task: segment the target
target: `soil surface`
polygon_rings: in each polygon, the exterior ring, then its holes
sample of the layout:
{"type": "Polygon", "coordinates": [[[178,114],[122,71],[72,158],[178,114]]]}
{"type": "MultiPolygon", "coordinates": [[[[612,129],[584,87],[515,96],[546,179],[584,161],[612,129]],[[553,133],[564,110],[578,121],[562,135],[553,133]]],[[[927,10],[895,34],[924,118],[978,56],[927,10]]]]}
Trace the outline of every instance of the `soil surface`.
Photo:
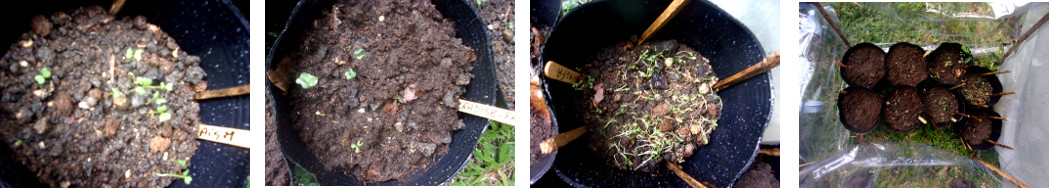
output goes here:
{"type": "Polygon", "coordinates": [[[288,64],[287,75],[311,74],[317,77],[317,84],[307,89],[299,85],[289,85],[288,90],[292,105],[291,121],[305,143],[329,171],[340,171],[371,182],[405,178],[425,168],[439,156],[447,152],[454,131],[462,129],[465,125],[458,117],[456,108],[460,97],[471,80],[471,63],[477,56],[455,36],[452,21],[443,18],[429,1],[395,0],[391,1],[341,1],[328,10],[308,28],[299,52],[294,52],[280,64],[288,64]]]}
{"type": "Polygon", "coordinates": [[[273,115],[270,109],[272,108],[271,104],[268,98],[266,100],[266,127],[265,132],[266,136],[265,169],[265,184],[268,186],[286,186],[290,183],[290,179],[289,169],[279,147],[277,140],[275,120],[273,115]]]}
{"type": "Polygon", "coordinates": [[[932,87],[925,90],[925,94],[923,98],[926,113],[929,117],[928,121],[938,124],[943,123],[953,123],[952,119],[958,110],[960,106],[954,94],[945,88],[943,87],[932,87]]]}
{"type": "Polygon", "coordinates": [[[841,94],[841,116],[843,124],[861,132],[865,132],[874,129],[881,117],[881,113],[882,101],[878,94],[866,89],[860,88],[855,88],[853,89],[846,89],[847,94],[841,94]]]}
{"type": "Polygon", "coordinates": [[[918,118],[923,113],[924,105],[917,89],[910,87],[901,87],[891,92],[886,99],[882,113],[886,126],[891,130],[898,132],[907,132],[922,124],[918,118]]]}
{"type": "MultiPolygon", "coordinates": [[[[545,156],[541,154],[540,146],[543,141],[558,135],[558,130],[553,127],[552,120],[544,99],[542,88],[539,82],[539,76],[536,72],[532,72],[530,84],[530,132],[531,136],[530,143],[530,164],[535,164],[539,163],[538,159],[545,156]]],[[[538,65],[542,45],[545,41],[545,37],[550,32],[548,27],[539,26],[547,29],[537,29],[533,26],[530,31],[530,55],[531,67],[537,67],[538,65]]]]}
{"type": "Polygon", "coordinates": [[[762,161],[756,161],[737,181],[735,185],[737,187],[762,188],[776,188],[780,187],[779,181],[773,173],[771,165],[762,161]]]}
{"type": "Polygon", "coordinates": [[[0,61],[0,88],[3,92],[0,134],[7,145],[15,150],[15,158],[34,172],[39,180],[53,187],[165,187],[177,179],[160,174],[181,175],[187,167],[188,161],[197,149],[196,133],[199,122],[199,106],[192,98],[195,93],[205,88],[204,71],[199,67],[200,59],[182,52],[172,38],[141,16],[116,18],[107,14],[105,9],[95,6],[46,16],[40,15],[32,19],[32,31],[23,34],[0,61]]]}
{"type": "Polygon", "coordinates": [[[842,78],[848,83],[867,88],[873,88],[881,79],[885,74],[885,52],[875,46],[871,45],[869,46],[865,45],[863,46],[856,46],[847,58],[846,56],[842,63],[847,66],[842,73],[842,78]]]}
{"type": "Polygon", "coordinates": [[[487,28],[493,51],[493,59],[497,68],[496,71],[500,90],[506,98],[508,107],[514,109],[514,95],[515,91],[514,80],[514,44],[513,37],[514,33],[513,28],[515,24],[514,19],[514,0],[485,0],[479,4],[473,4],[478,10],[482,19],[487,23],[487,28]]]}
{"type": "Polygon", "coordinates": [[[711,87],[718,80],[707,59],[685,45],[670,41],[654,41],[635,47],[627,41],[602,49],[581,70],[588,77],[574,85],[584,96],[572,106],[580,107],[591,133],[590,148],[604,155],[609,164],[626,170],[653,171],[663,161],[681,163],[699,147],[709,143],[708,136],[716,129],[722,106],[721,99],[711,87]]]}
{"type": "Polygon", "coordinates": [[[923,57],[925,51],[920,47],[905,43],[899,43],[890,48],[885,62],[886,78],[893,86],[915,86],[926,78],[928,74],[925,68],[926,64],[923,57]]]}
{"type": "Polygon", "coordinates": [[[971,182],[968,181],[962,178],[957,178],[950,181],[949,186],[951,188],[972,188],[974,187],[971,182]]]}
{"type": "Polygon", "coordinates": [[[938,82],[946,84],[953,85],[961,83],[962,77],[965,73],[967,60],[963,58],[962,52],[956,48],[947,48],[939,48],[932,54],[929,56],[933,56],[927,66],[928,72],[930,77],[938,82]]]}
{"type": "Polygon", "coordinates": [[[962,130],[962,138],[967,144],[972,145],[976,145],[983,144],[985,139],[988,139],[992,133],[992,119],[990,119],[990,115],[986,113],[980,113],[976,114],[973,114],[971,119],[967,121],[965,129],[962,130]]]}
{"type": "Polygon", "coordinates": [[[987,104],[991,100],[991,96],[989,96],[993,91],[993,87],[988,79],[976,73],[966,74],[964,81],[964,85],[959,88],[962,94],[969,103],[982,104],[987,104]]]}

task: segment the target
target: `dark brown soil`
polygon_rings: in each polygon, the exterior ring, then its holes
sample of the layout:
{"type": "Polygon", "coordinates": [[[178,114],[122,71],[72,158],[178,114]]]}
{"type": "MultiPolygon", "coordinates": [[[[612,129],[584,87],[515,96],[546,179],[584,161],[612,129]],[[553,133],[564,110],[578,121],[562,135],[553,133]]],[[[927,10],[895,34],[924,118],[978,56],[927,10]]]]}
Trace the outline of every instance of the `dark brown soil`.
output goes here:
{"type": "Polygon", "coordinates": [[[716,129],[722,106],[720,98],[711,87],[718,80],[707,59],[688,47],[672,41],[652,41],[635,48],[630,42],[622,42],[599,51],[582,70],[588,77],[575,85],[585,96],[572,105],[580,107],[591,133],[590,148],[604,155],[608,163],[623,169],[645,171],[654,171],[661,161],[682,162],[700,147],[709,143],[708,136],[716,129]]]}
{"type": "Polygon", "coordinates": [[[974,187],[971,182],[968,181],[962,178],[957,178],[950,181],[949,186],[951,188],[972,188],[974,187]]]}
{"type": "Polygon", "coordinates": [[[881,117],[881,113],[882,101],[878,94],[866,89],[858,88],[854,89],[847,89],[847,94],[841,94],[841,115],[842,121],[845,126],[851,126],[851,130],[856,130],[860,132],[865,132],[874,129],[881,117]]]}
{"type": "Polygon", "coordinates": [[[898,132],[907,132],[922,124],[918,118],[923,113],[924,105],[917,89],[910,87],[901,87],[891,92],[886,99],[886,103],[882,112],[884,122],[889,129],[898,132]]]}
{"type": "Polygon", "coordinates": [[[512,109],[514,108],[514,45],[513,36],[514,32],[510,26],[514,24],[514,0],[486,0],[479,4],[471,3],[476,6],[481,17],[487,24],[487,28],[493,51],[493,59],[495,63],[497,76],[500,89],[506,98],[508,106],[512,109]]]}
{"type": "Polygon", "coordinates": [[[972,145],[976,145],[983,144],[985,139],[991,138],[992,130],[992,119],[990,119],[990,115],[986,113],[979,113],[977,114],[973,114],[973,118],[967,121],[966,126],[964,130],[962,130],[962,138],[967,144],[972,145]]]}
{"type": "Polygon", "coordinates": [[[116,18],[109,16],[103,8],[95,6],[47,16],[38,16],[32,20],[33,30],[22,35],[0,61],[0,88],[3,94],[0,133],[5,143],[15,150],[17,160],[34,172],[39,180],[53,187],[164,187],[172,183],[175,177],[163,177],[159,174],[182,174],[188,166],[175,161],[188,161],[197,149],[196,132],[200,121],[198,104],[191,98],[196,93],[194,85],[203,86],[204,71],[199,67],[200,58],[182,52],[172,38],[141,16],[116,18]],[[46,67],[52,75],[39,85],[34,79],[46,67]],[[129,49],[142,52],[137,59],[127,53],[129,49]],[[170,120],[161,120],[161,108],[170,115],[170,120]],[[142,80],[149,79],[151,84],[136,84],[135,78],[142,80]]]}
{"type": "Polygon", "coordinates": [[[873,88],[877,83],[885,74],[885,52],[873,45],[857,45],[849,55],[841,62],[847,66],[842,73],[842,77],[847,83],[867,88],[873,88]]]}
{"type": "MultiPolygon", "coordinates": [[[[540,151],[540,146],[542,141],[557,135],[559,131],[553,127],[552,119],[543,98],[543,92],[538,80],[538,76],[533,73],[530,84],[530,131],[531,136],[530,143],[530,164],[535,164],[539,163],[538,159],[544,156],[540,151]]],[[[531,46],[530,55],[532,67],[537,67],[542,45],[549,29],[541,31],[533,27],[530,31],[530,48],[531,46]]]]}
{"type": "Polygon", "coordinates": [[[961,83],[962,77],[965,73],[966,69],[966,62],[960,50],[956,48],[941,47],[937,49],[935,53],[930,54],[931,60],[927,66],[928,72],[930,77],[938,82],[946,84],[953,85],[961,83]]]}
{"type": "Polygon", "coordinates": [[[268,186],[287,186],[290,182],[289,169],[285,161],[277,143],[275,119],[272,113],[269,109],[271,109],[271,103],[267,98],[266,103],[266,122],[265,135],[266,139],[265,166],[265,184],[268,186]]]}
{"type": "Polygon", "coordinates": [[[925,111],[929,117],[928,121],[932,123],[953,123],[952,119],[958,110],[960,106],[954,94],[950,92],[947,88],[941,87],[931,87],[933,88],[926,89],[924,95],[923,99],[925,106],[925,111]]]}
{"type": "Polygon", "coordinates": [[[315,86],[305,89],[299,85],[289,85],[289,96],[293,98],[291,120],[305,143],[327,169],[353,175],[365,181],[381,181],[405,178],[425,168],[437,157],[446,153],[454,131],[465,127],[457,115],[457,101],[471,80],[471,61],[477,57],[455,35],[452,21],[443,18],[429,1],[395,0],[391,1],[341,1],[328,10],[308,28],[299,52],[295,52],[281,62],[291,64],[287,75],[313,74],[319,79],[315,86]],[[357,76],[349,80],[346,75],[351,69],[357,76]],[[356,52],[362,48],[365,56],[358,56],[356,52]]]}
{"type": "Polygon", "coordinates": [[[924,51],[921,47],[906,43],[898,43],[890,48],[885,62],[886,74],[886,79],[891,84],[895,86],[915,86],[926,78],[928,73],[924,67],[926,67],[925,62],[923,57],[924,51]]]}
{"type": "Polygon", "coordinates": [[[972,73],[970,74],[966,74],[964,81],[965,85],[964,85],[959,88],[962,94],[968,102],[972,103],[981,104],[986,104],[991,100],[991,96],[988,95],[993,93],[993,88],[990,82],[984,77],[980,76],[976,73],[972,73]]]}
{"type": "Polygon", "coordinates": [[[768,164],[764,162],[760,161],[756,161],[737,181],[735,185],[736,187],[757,188],[776,188],[780,187],[779,181],[776,178],[772,171],[772,167],[768,164]]]}

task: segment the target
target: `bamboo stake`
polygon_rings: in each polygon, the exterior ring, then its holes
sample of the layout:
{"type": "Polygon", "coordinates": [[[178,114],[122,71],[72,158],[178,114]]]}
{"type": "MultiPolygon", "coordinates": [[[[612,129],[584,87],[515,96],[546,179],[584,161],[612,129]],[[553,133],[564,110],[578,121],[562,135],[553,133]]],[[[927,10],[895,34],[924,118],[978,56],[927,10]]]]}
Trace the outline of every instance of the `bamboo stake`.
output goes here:
{"type": "Polygon", "coordinates": [[[985,108],[988,107],[987,105],[983,104],[978,104],[974,102],[968,102],[972,105],[977,106],[985,108]]]}
{"type": "Polygon", "coordinates": [[[986,76],[1005,73],[1009,73],[1012,71],[1006,70],[1002,70],[1004,71],[999,71],[984,73],[980,74],[980,76],[986,76]]]}
{"type": "Polygon", "coordinates": [[[1014,150],[1015,149],[1011,147],[1006,145],[995,142],[989,139],[984,139],[984,141],[995,145],[1001,147],[1012,150],[1014,150]]]}
{"type": "Polygon", "coordinates": [[[646,30],[643,33],[640,39],[637,43],[638,47],[648,38],[652,35],[659,30],[683,8],[685,4],[689,3],[689,0],[674,0],[646,30]]]}
{"type": "Polygon", "coordinates": [[[953,90],[961,87],[967,84],[963,82],[963,83],[960,84],[952,87],[947,90],[953,90]]]}
{"type": "Polygon", "coordinates": [[[108,13],[111,15],[115,15],[121,10],[123,5],[125,4],[126,0],[114,0],[108,13]]]}
{"type": "Polygon", "coordinates": [[[760,62],[751,66],[744,70],[716,83],[712,88],[716,90],[721,90],[733,85],[737,83],[750,78],[759,74],[764,73],[776,67],[780,64],[780,52],[776,51],[773,56],[764,59],[760,62]]]}
{"type": "Polygon", "coordinates": [[[928,123],[925,119],[920,116],[919,115],[917,119],[923,123],[923,124],[927,124],[928,123]]]}
{"type": "Polygon", "coordinates": [[[208,90],[198,93],[194,96],[194,100],[202,100],[216,98],[235,96],[250,94],[250,85],[243,85],[241,86],[231,87],[222,89],[208,90]]]}
{"type": "Polygon", "coordinates": [[[839,61],[835,60],[833,62],[837,65],[843,68],[848,68],[848,67],[839,61]]]}
{"type": "Polygon", "coordinates": [[[1006,121],[1008,121],[1008,119],[1003,117],[995,116],[990,116],[991,119],[996,119],[1006,121]]]}
{"type": "Polygon", "coordinates": [[[836,32],[843,41],[847,47],[851,47],[852,46],[845,36],[841,31],[837,24],[833,22],[830,16],[820,3],[816,2],[815,6],[824,18],[828,23],[836,32]]]}
{"type": "Polygon", "coordinates": [[[760,154],[772,156],[776,156],[776,157],[780,156],[780,152],[778,148],[771,148],[767,149],[759,149],[758,154],[760,154]]]}
{"type": "Polygon", "coordinates": [[[1010,95],[1018,93],[1016,91],[1012,91],[1011,92],[1007,92],[992,94],[987,95],[989,96],[999,96],[1010,95]]]}
{"type": "Polygon", "coordinates": [[[543,154],[548,154],[574,140],[580,136],[587,131],[587,126],[582,126],[567,132],[558,134],[555,137],[544,140],[540,146],[541,152],[543,154]]]}
{"type": "Polygon", "coordinates": [[[996,64],[1000,65],[1004,63],[1005,59],[1013,53],[1015,49],[1023,43],[1028,37],[1042,26],[1048,19],[1049,21],[1049,13],[1045,15],[1035,24],[1028,30],[1017,40],[1015,44],[1012,44],[1007,52],[1000,58],[998,63],[996,64]]]}
{"type": "Polygon", "coordinates": [[[675,163],[667,161],[666,163],[669,169],[670,169],[678,176],[688,184],[693,187],[696,188],[704,188],[707,186],[705,186],[697,180],[692,177],[689,174],[685,173],[679,165],[675,163]]]}
{"type": "Polygon", "coordinates": [[[1006,173],[998,168],[986,162],[971,156],[970,157],[970,158],[980,163],[991,170],[1001,175],[1018,186],[1022,188],[1028,188],[1030,187],[1016,179],[1007,173],[1006,173]]]}

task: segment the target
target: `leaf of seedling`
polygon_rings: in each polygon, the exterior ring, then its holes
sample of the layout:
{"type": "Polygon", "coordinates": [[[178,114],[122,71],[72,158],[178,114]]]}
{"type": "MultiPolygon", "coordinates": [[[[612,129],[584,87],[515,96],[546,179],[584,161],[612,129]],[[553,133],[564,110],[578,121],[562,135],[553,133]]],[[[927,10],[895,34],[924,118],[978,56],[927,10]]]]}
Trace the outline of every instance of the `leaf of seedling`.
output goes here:
{"type": "Polygon", "coordinates": [[[345,75],[347,80],[351,80],[357,76],[357,73],[351,68],[343,75],[345,75]]]}
{"type": "Polygon", "coordinates": [[[164,112],[160,114],[158,118],[159,120],[159,122],[165,122],[171,119],[171,114],[168,112],[164,112]]]}
{"type": "Polygon", "coordinates": [[[135,86],[134,91],[137,93],[141,95],[145,95],[148,94],[146,90],[144,90],[146,89],[140,86],[137,87],[136,88],[135,86]]]}
{"type": "Polygon", "coordinates": [[[20,146],[23,142],[23,140],[19,139],[14,143],[15,148],[16,147],[20,146]]]}
{"type": "Polygon", "coordinates": [[[161,98],[157,99],[157,104],[164,104],[168,102],[166,98],[161,98]]]}
{"type": "Polygon", "coordinates": [[[167,84],[162,86],[165,90],[170,92],[171,91],[173,90],[173,85],[175,84],[167,84]]]}
{"type": "Polygon", "coordinates": [[[297,85],[298,84],[305,89],[307,89],[316,85],[318,81],[318,78],[308,73],[303,73],[302,72],[296,81],[297,85]]]}
{"type": "Polygon", "coordinates": [[[115,98],[120,97],[122,94],[117,87],[113,87],[112,89],[111,87],[112,93],[111,95],[115,98]]]}
{"type": "Polygon", "coordinates": [[[136,61],[142,60],[141,59],[141,57],[144,51],[142,50],[144,49],[139,49],[135,50],[135,51],[133,55],[133,59],[136,61]]]}
{"type": "Polygon", "coordinates": [[[52,74],[51,75],[51,71],[46,67],[43,67],[41,70],[41,75],[45,78],[50,78],[52,74]]]}
{"type": "Polygon", "coordinates": [[[129,47],[126,51],[125,56],[125,60],[128,62],[132,61],[134,56],[134,51],[130,48],[129,47]]]}
{"type": "Polygon", "coordinates": [[[364,49],[362,49],[364,48],[360,49],[356,51],[355,51],[353,55],[355,56],[355,58],[359,60],[366,56],[366,53],[364,49]]]}
{"type": "Polygon", "coordinates": [[[46,82],[45,78],[41,75],[36,75],[34,78],[36,82],[40,85],[42,85],[46,82]]]}
{"type": "Polygon", "coordinates": [[[187,162],[187,161],[182,159],[178,159],[173,161],[180,166],[186,166],[187,162]]]}
{"type": "Polygon", "coordinates": [[[188,175],[189,171],[188,169],[184,171],[182,175],[183,176],[184,184],[185,182],[188,186],[192,181],[192,177],[188,175]]]}
{"type": "Polygon", "coordinates": [[[153,80],[149,78],[142,77],[138,77],[136,78],[135,79],[135,83],[141,86],[148,86],[152,85],[153,80]]]}
{"type": "Polygon", "coordinates": [[[168,107],[169,106],[163,105],[159,107],[158,106],[157,111],[158,113],[162,113],[162,114],[167,112],[166,109],[167,111],[168,107]]]}

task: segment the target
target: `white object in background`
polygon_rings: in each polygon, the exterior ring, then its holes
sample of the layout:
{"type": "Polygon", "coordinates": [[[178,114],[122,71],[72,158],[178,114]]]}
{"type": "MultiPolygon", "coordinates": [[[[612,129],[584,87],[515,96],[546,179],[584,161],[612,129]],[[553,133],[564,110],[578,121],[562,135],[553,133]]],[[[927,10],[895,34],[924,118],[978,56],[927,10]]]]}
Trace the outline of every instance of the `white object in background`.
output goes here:
{"type": "MultiPolygon", "coordinates": [[[[999,157],[1000,168],[1031,187],[1049,187],[1049,157],[1049,147],[1045,147],[1049,142],[1049,98],[1049,53],[1045,53],[1049,48],[1049,26],[1043,25],[1034,33],[1000,66],[999,70],[1009,70],[1013,72],[998,75],[1003,85],[1003,91],[1017,91],[1018,94],[1003,96],[993,109],[1009,121],[1003,121],[1002,132],[999,143],[1012,146],[1015,150],[996,147],[999,157]]],[[[1021,33],[1028,31],[1033,25],[1038,20],[1049,11],[1049,4],[1042,4],[1030,8],[1022,22],[1021,33]]]]}

